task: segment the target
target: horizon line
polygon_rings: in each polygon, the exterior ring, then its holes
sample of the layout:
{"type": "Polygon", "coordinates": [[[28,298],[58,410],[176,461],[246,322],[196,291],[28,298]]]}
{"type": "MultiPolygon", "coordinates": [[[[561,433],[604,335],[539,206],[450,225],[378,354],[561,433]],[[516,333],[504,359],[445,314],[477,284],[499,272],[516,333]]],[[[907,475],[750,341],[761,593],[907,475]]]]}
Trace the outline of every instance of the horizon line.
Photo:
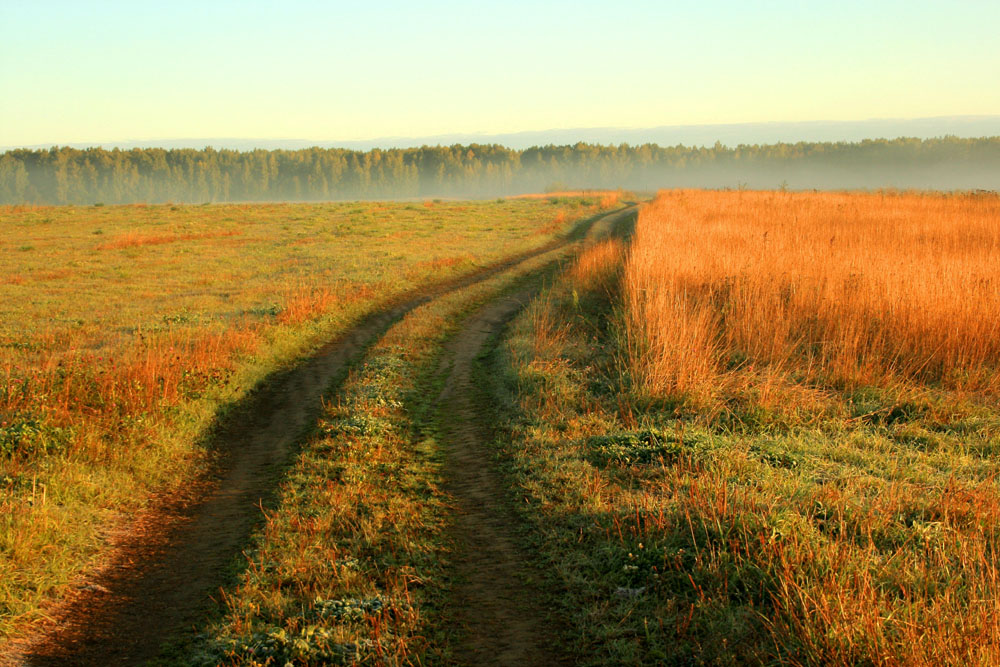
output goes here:
{"type": "MultiPolygon", "coordinates": [[[[648,126],[600,126],[511,131],[507,132],[465,131],[424,135],[389,135],[360,139],[310,139],[297,137],[207,136],[197,137],[191,136],[119,139],[95,141],[78,141],[24,144],[12,144],[0,146],[0,153],[15,150],[39,150],[64,147],[81,149],[90,148],[157,148],[157,142],[169,143],[190,142],[198,145],[170,146],[171,149],[193,149],[218,148],[209,142],[245,142],[290,143],[300,144],[299,148],[323,147],[328,148],[370,145],[367,150],[455,145],[463,142],[441,143],[444,139],[507,138],[527,138],[535,135],[605,132],[633,133],[675,131],[702,131],[714,129],[789,128],[804,126],[845,126],[861,124],[909,123],[933,121],[970,122],[998,121],[997,133],[972,136],[965,138],[981,138],[1000,136],[1000,114],[966,114],[918,117],[875,117],[863,119],[847,120],[754,121],[723,123],[701,123],[648,126]],[[385,146],[383,142],[406,142],[409,146],[385,146]]],[[[806,139],[727,144],[720,139],[715,142],[730,146],[769,143],[827,143],[839,140],[814,140],[806,139]]],[[[952,135],[945,133],[919,137],[914,135],[900,134],[893,137],[883,136],[846,140],[850,142],[881,139],[916,138],[939,138],[952,135]]],[[[596,143],[583,139],[567,143],[537,145],[571,145],[575,143],[596,143]]],[[[690,147],[712,145],[705,142],[693,142],[690,147]]],[[[223,146],[219,150],[255,150],[250,148],[229,149],[223,146]]],[[[612,146],[630,142],[602,142],[612,146]]],[[[641,143],[658,143],[652,139],[641,143]]],[[[504,145],[501,141],[489,145],[504,145]]]]}

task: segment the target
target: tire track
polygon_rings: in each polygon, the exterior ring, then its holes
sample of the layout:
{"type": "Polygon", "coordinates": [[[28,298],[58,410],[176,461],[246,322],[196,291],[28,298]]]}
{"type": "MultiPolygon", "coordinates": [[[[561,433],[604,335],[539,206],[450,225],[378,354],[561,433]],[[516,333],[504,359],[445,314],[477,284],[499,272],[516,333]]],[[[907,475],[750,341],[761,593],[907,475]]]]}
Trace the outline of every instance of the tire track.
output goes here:
{"type": "Polygon", "coordinates": [[[53,619],[47,632],[27,642],[9,662],[27,665],[138,665],[158,657],[164,643],[195,624],[210,607],[212,598],[232,575],[232,569],[261,515],[261,508],[270,498],[297,443],[314,422],[324,396],[338,380],[393,323],[423,303],[497,275],[529,259],[562,250],[610,218],[619,219],[621,211],[583,220],[568,236],[454,280],[403,295],[392,304],[367,317],[293,369],[274,374],[215,427],[212,448],[222,456],[214,473],[193,482],[189,497],[161,500],[153,510],[143,513],[115,544],[109,565],[89,575],[65,600],[47,613],[53,619]]]}
{"type": "Polygon", "coordinates": [[[541,286],[532,286],[491,302],[469,317],[446,349],[439,371],[447,374],[437,405],[440,431],[446,444],[445,490],[452,496],[457,508],[453,534],[458,554],[454,561],[457,581],[453,595],[453,621],[461,627],[461,638],[455,656],[460,665],[551,665],[565,663],[546,628],[552,626],[529,584],[530,573],[516,537],[518,521],[507,505],[507,490],[494,466],[488,443],[491,434],[488,413],[478,398],[473,374],[475,361],[489,342],[533,297],[541,286]]]}
{"type": "MultiPolygon", "coordinates": [[[[438,376],[445,380],[437,401],[437,418],[446,453],[445,488],[457,506],[453,533],[457,554],[454,560],[456,584],[453,594],[452,620],[460,626],[461,634],[455,657],[459,664],[541,666],[572,663],[572,658],[559,650],[555,629],[559,620],[551,617],[541,605],[537,588],[530,583],[534,574],[516,536],[522,524],[508,505],[508,489],[494,463],[489,443],[494,435],[493,413],[482,390],[476,386],[475,360],[542,288],[540,280],[485,304],[466,319],[458,333],[447,344],[438,367],[438,376]]],[[[588,231],[591,239],[624,234],[634,208],[603,217],[588,231]]]]}

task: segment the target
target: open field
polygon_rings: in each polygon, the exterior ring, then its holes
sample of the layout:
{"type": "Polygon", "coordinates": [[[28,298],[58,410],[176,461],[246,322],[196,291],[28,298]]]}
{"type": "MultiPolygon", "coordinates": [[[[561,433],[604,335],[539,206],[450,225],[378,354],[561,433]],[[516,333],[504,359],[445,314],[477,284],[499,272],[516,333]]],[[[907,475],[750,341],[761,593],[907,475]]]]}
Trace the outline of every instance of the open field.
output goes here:
{"type": "Polygon", "coordinates": [[[437,365],[443,344],[459,331],[464,315],[559,256],[558,251],[530,261],[506,274],[417,308],[384,334],[330,402],[281,491],[280,502],[254,543],[250,565],[237,586],[225,596],[225,615],[191,651],[207,664],[229,660],[241,665],[263,651],[277,662],[356,660],[394,663],[418,660],[433,664],[450,661],[447,636],[449,576],[447,565],[452,547],[448,526],[449,504],[455,497],[448,493],[442,440],[435,422],[434,390],[442,381],[437,365]]]}
{"type": "Polygon", "coordinates": [[[894,195],[669,191],[642,209],[630,246],[612,242],[593,248],[519,319],[494,371],[507,377],[513,436],[502,444],[524,512],[564,594],[562,604],[586,663],[995,664],[1000,658],[999,570],[1000,492],[996,477],[1000,422],[997,405],[1000,309],[1000,201],[996,196],[894,195]]]}
{"type": "Polygon", "coordinates": [[[847,389],[869,387],[953,391],[972,396],[995,396],[1000,389],[1000,321],[1000,286],[997,281],[1000,258],[1000,198],[993,196],[895,196],[847,194],[701,194],[679,191],[663,195],[644,212],[645,224],[639,224],[625,277],[623,298],[628,311],[629,365],[642,392],[715,405],[739,399],[747,387],[768,393],[756,402],[777,410],[809,406],[801,387],[847,389]],[[783,394],[782,387],[789,386],[794,395],[783,394]]]}
{"type": "Polygon", "coordinates": [[[41,606],[65,593],[83,570],[97,566],[136,512],[168,498],[198,495],[204,488],[190,483],[213,462],[210,431],[218,413],[246,396],[264,377],[298,359],[360,317],[408,291],[543,245],[597,207],[580,199],[533,202],[190,206],[52,208],[10,207],[0,210],[0,438],[0,633],[21,632],[41,617],[41,606]]]}
{"type": "Polygon", "coordinates": [[[490,202],[9,210],[23,237],[5,236],[0,258],[22,262],[1,288],[19,298],[23,328],[4,317],[5,399],[2,554],[6,633],[48,627],[37,642],[15,644],[28,664],[83,662],[228,665],[339,664],[996,664],[1000,659],[1000,493],[995,470],[1000,441],[1000,196],[984,195],[673,191],[635,209],[594,193],[490,202]],[[129,527],[126,507],[156,508],[164,498],[179,498],[180,528],[166,534],[157,523],[173,516],[144,510],[129,527]],[[79,230],[67,219],[84,214],[102,217],[102,234],[79,230]],[[139,230],[119,217],[151,216],[139,230]],[[57,225],[26,218],[60,215],[57,225]]]}

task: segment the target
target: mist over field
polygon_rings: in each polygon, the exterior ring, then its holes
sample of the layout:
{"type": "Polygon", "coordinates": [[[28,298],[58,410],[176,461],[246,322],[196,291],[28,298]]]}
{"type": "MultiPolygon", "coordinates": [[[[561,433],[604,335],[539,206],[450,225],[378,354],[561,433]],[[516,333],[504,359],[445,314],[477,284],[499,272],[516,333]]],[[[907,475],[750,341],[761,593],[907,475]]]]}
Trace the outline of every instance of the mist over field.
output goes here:
{"type": "Polygon", "coordinates": [[[945,137],[937,139],[868,140],[852,143],[807,143],[700,147],[644,145],[552,145],[515,150],[494,143],[361,151],[316,147],[298,150],[237,150],[137,148],[129,150],[54,148],[47,150],[14,149],[0,155],[0,204],[64,204],[238,201],[283,201],[444,197],[487,198],[558,189],[617,188],[648,190],[675,187],[776,189],[860,189],[995,190],[1000,188],[1000,137],[978,138],[945,137]]]}

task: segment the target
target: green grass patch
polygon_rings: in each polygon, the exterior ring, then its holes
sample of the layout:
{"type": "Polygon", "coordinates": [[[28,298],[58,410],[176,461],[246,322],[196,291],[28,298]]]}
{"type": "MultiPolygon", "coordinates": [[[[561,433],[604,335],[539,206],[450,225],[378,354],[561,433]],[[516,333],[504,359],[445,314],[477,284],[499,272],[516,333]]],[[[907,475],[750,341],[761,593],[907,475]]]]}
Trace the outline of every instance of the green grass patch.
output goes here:
{"type": "Polygon", "coordinates": [[[641,465],[655,463],[667,464],[673,462],[683,452],[683,443],[677,438],[660,430],[648,430],[593,436],[586,441],[587,458],[594,466],[603,467],[614,464],[620,466],[641,465]]]}
{"type": "Polygon", "coordinates": [[[0,639],[23,632],[42,619],[41,605],[60,596],[72,581],[101,560],[113,532],[122,528],[155,497],[179,493],[212,462],[211,429],[217,418],[273,373],[292,365],[351,324],[406,291],[457,276],[550,241],[596,210],[576,203],[564,205],[562,224],[546,202],[505,200],[501,202],[442,202],[430,209],[391,202],[183,206],[0,207],[0,262],[5,268],[0,280],[0,480],[32,480],[32,484],[0,484],[0,639]]]}

